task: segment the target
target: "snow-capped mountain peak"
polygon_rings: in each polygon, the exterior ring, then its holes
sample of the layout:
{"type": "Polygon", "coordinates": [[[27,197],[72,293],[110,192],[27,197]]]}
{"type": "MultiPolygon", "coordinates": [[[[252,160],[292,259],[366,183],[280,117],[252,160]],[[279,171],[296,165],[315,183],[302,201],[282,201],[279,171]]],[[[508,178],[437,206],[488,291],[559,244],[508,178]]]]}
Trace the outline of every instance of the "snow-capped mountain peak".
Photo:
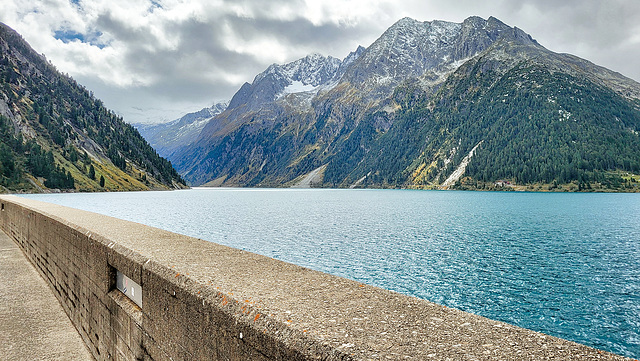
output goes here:
{"type": "MultiPolygon", "coordinates": [[[[516,108],[509,100],[529,90],[544,95],[550,90],[545,87],[563,83],[566,89],[576,90],[583,84],[601,84],[628,98],[640,93],[640,85],[617,74],[567,54],[557,54],[545,49],[520,29],[509,26],[494,18],[471,17],[460,23],[441,21],[419,21],[409,18],[401,19],[367,48],[360,47],[341,60],[314,53],[283,65],[273,64],[236,92],[227,110],[208,122],[193,145],[176,151],[171,160],[189,181],[199,185],[216,179],[215,184],[261,186],[292,184],[310,174],[320,175],[320,184],[326,186],[434,185],[449,178],[447,163],[475,148],[486,132],[471,113],[479,110],[493,112],[482,120],[497,130],[515,124],[526,115],[544,111],[551,115],[554,129],[558,110],[527,109],[512,121],[502,121],[505,107],[516,108]],[[464,132],[475,129],[471,137],[465,138],[464,132]],[[549,77],[551,71],[566,75],[549,77]]],[[[496,152],[501,159],[510,156],[495,138],[486,140],[478,150],[496,152]],[[498,143],[500,149],[488,149],[498,143]]],[[[487,172],[509,170],[484,168],[487,172]]],[[[534,102],[521,98],[521,104],[534,102]]],[[[497,135],[516,134],[497,131],[497,135]]]]}
{"type": "Polygon", "coordinates": [[[330,80],[336,72],[341,63],[339,59],[334,58],[330,56],[326,57],[316,53],[283,65],[273,64],[267,68],[264,72],[257,75],[252,83],[255,85],[268,77],[278,80],[282,80],[290,84],[295,81],[300,82],[305,85],[317,86],[330,80]]]}

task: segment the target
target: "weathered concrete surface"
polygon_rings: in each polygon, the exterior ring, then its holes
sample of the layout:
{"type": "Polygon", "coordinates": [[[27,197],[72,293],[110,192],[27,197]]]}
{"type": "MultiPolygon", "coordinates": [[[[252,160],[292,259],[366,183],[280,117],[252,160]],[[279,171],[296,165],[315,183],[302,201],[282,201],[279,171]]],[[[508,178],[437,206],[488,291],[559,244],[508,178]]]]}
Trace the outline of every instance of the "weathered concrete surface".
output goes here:
{"type": "Polygon", "coordinates": [[[16,361],[21,360],[94,360],[74,327],[58,302],[45,282],[25,257],[20,249],[7,235],[0,231],[0,359],[16,361]]]}
{"type": "Polygon", "coordinates": [[[581,345],[438,305],[422,300],[279,261],[266,257],[161,230],[92,213],[16,197],[4,196],[0,198],[5,210],[0,213],[0,227],[19,243],[31,260],[52,284],[65,309],[97,359],[194,360],[546,360],[621,360],[625,358],[581,345]],[[114,289],[113,269],[118,269],[143,287],[143,305],[140,309],[114,289]]]}

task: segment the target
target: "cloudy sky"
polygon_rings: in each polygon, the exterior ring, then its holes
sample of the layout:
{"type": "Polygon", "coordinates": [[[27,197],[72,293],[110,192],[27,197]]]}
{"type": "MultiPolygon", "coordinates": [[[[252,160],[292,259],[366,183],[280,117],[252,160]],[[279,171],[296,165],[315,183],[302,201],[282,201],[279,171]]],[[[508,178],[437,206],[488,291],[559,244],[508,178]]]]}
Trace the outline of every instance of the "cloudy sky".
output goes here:
{"type": "Polygon", "coordinates": [[[270,64],[289,62],[313,52],[342,58],[359,45],[368,46],[398,19],[407,16],[423,21],[438,19],[459,22],[472,15],[484,17],[495,16],[507,24],[521,28],[550,50],[575,54],[640,81],[640,0],[457,0],[163,0],[3,0],[0,21],[19,31],[38,53],[43,53],[61,71],[67,73],[89,89],[110,108],[130,122],[158,122],[172,120],[182,115],[230,98],[244,82],[249,82],[270,64]]]}

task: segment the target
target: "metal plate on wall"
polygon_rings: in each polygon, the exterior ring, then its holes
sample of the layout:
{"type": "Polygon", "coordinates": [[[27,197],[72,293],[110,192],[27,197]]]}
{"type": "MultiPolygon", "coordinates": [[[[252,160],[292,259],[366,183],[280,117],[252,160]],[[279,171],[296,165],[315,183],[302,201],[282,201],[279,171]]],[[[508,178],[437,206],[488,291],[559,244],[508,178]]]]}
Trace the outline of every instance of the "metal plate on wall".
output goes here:
{"type": "Polygon", "coordinates": [[[142,290],[140,285],[135,282],[118,270],[116,270],[116,277],[117,275],[116,285],[117,289],[123,293],[141,308],[142,308],[142,290]]]}

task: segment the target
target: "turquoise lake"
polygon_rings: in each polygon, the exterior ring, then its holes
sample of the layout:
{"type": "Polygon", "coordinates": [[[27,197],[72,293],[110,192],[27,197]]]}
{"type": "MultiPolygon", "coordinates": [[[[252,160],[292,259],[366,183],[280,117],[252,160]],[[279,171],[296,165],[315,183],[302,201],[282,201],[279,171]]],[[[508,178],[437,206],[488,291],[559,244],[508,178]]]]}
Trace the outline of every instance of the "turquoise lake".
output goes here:
{"type": "Polygon", "coordinates": [[[95,193],[24,195],[25,197],[92,211],[157,227],[253,252],[424,299],[634,358],[640,358],[640,194],[472,192],[392,190],[264,189],[220,189],[216,188],[165,192],[95,193]]]}

